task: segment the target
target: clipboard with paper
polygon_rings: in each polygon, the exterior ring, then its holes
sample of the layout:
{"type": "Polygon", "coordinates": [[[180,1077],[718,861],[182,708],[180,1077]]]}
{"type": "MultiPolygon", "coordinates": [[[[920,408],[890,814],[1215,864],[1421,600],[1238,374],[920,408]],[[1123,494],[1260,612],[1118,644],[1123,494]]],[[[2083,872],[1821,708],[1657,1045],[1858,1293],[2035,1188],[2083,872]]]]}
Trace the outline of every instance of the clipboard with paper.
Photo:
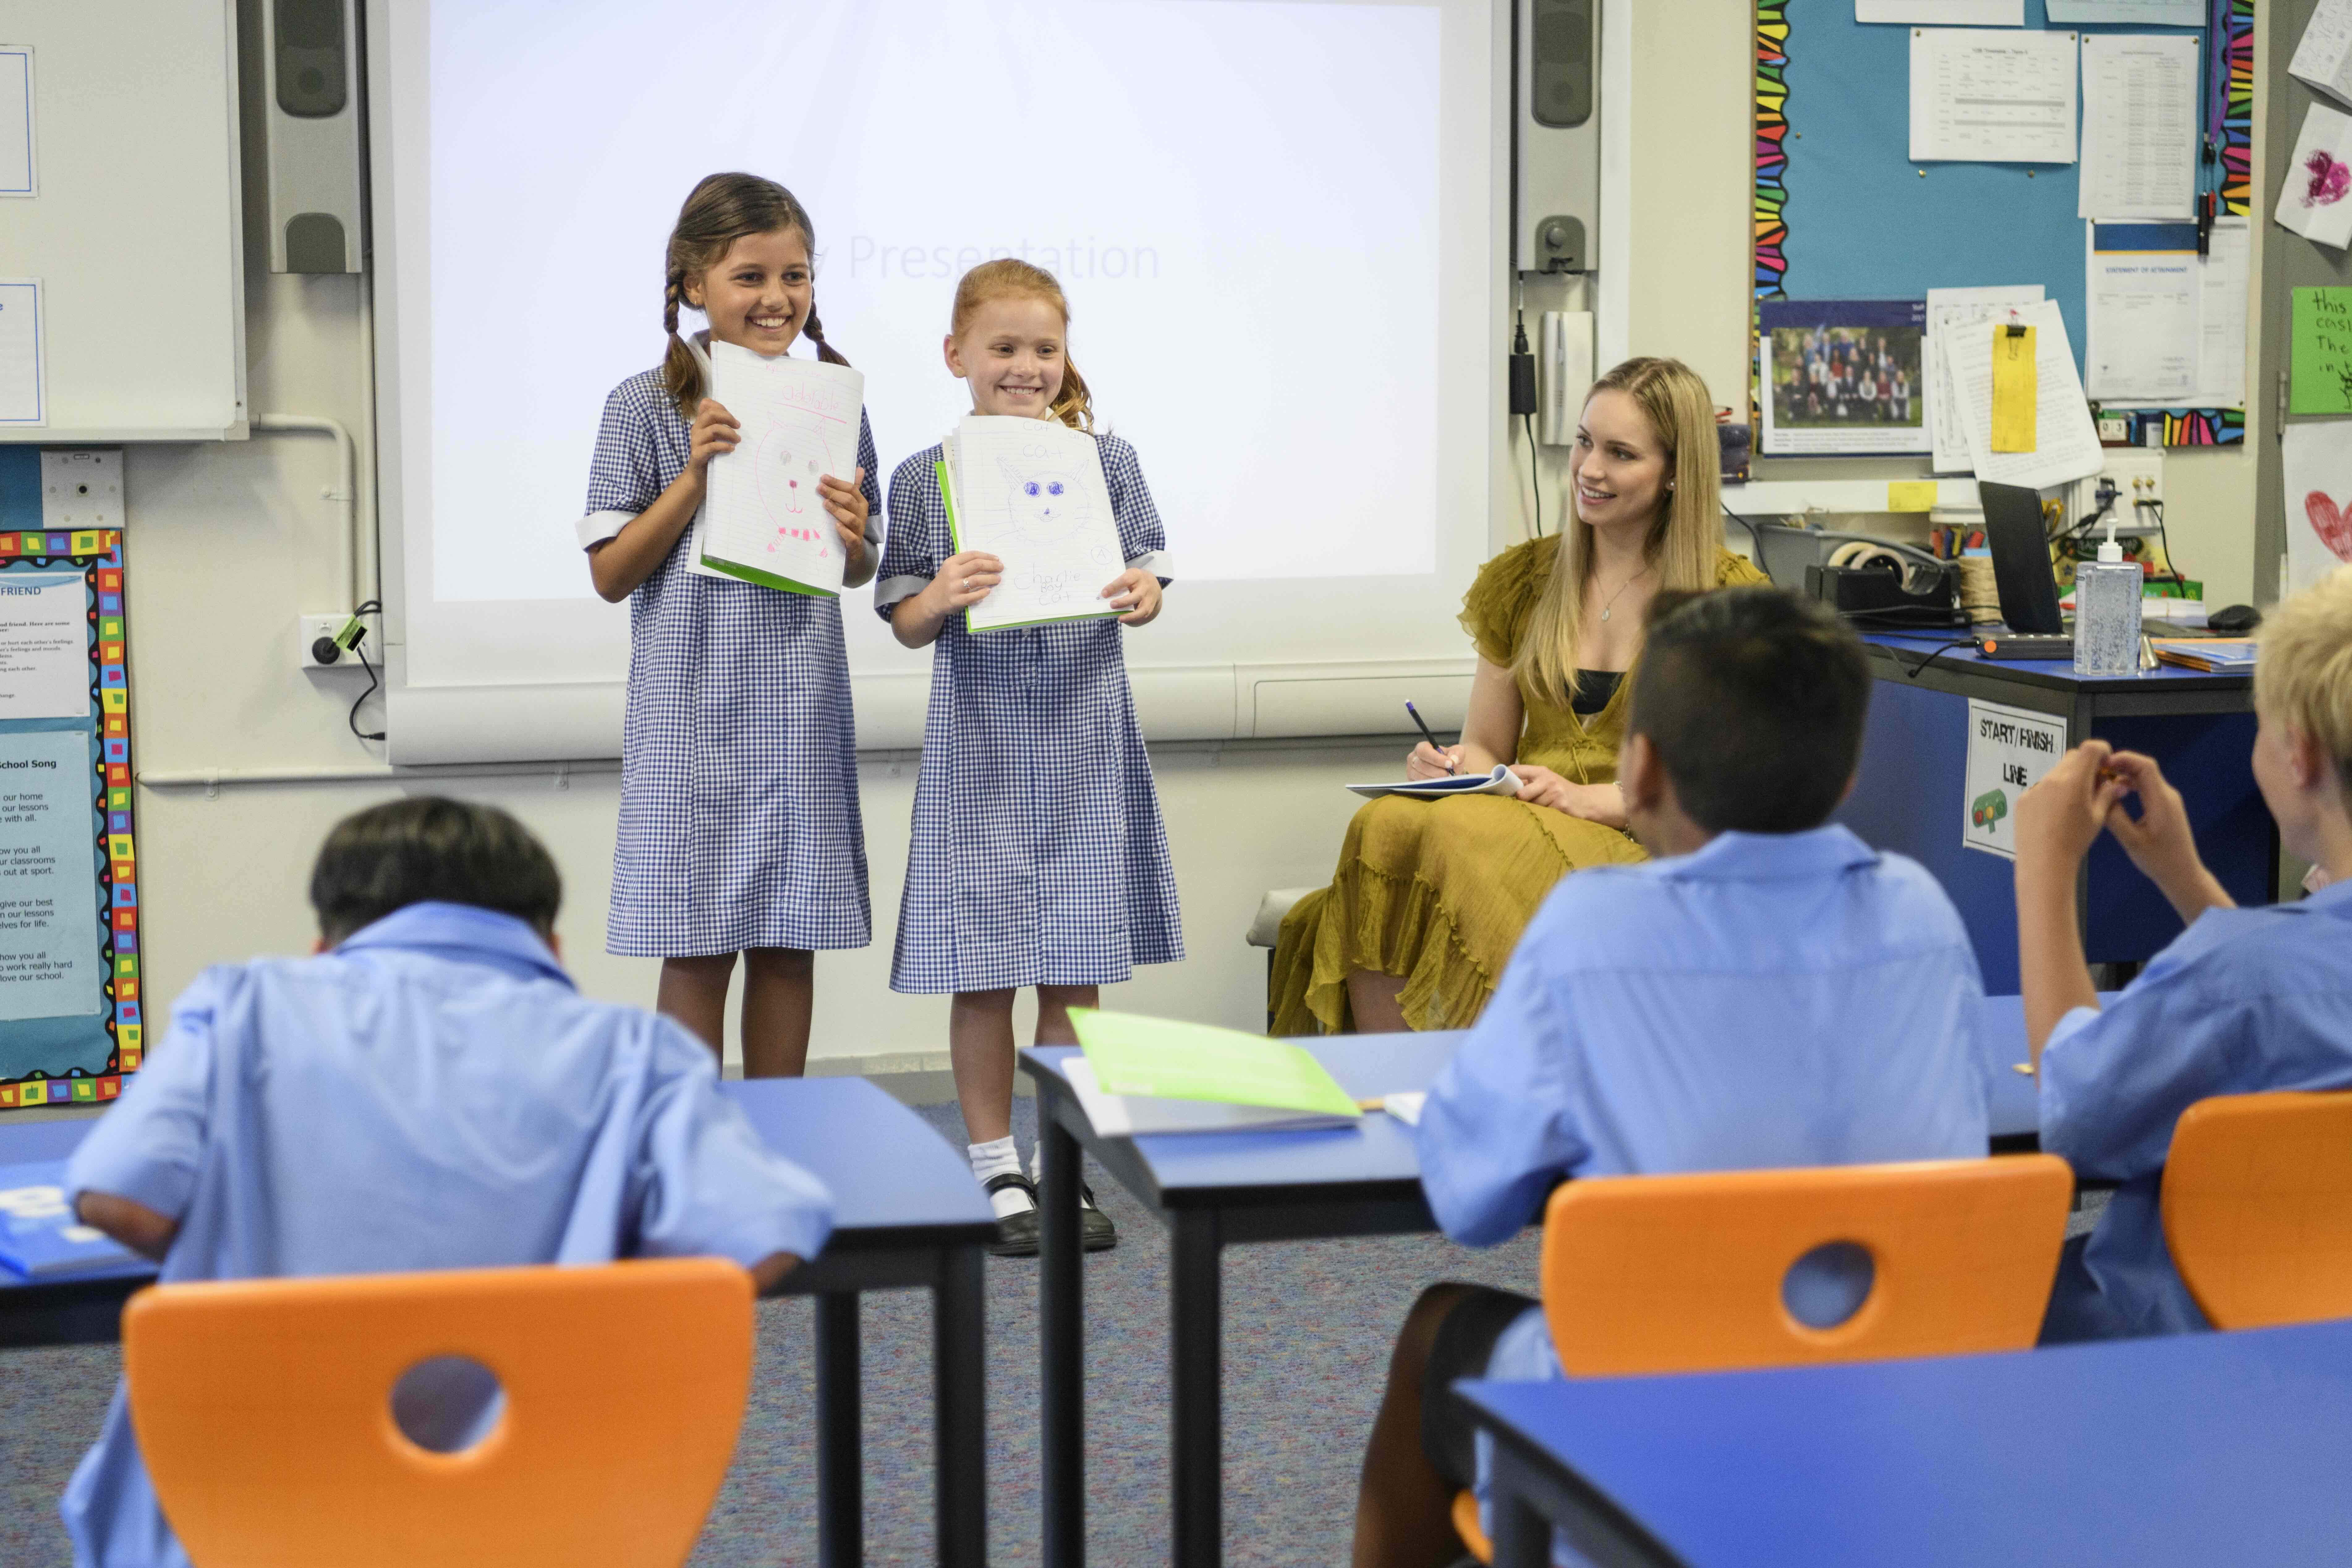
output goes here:
{"type": "Polygon", "coordinates": [[[1004,563],[1000,584],[966,611],[966,626],[974,633],[1071,620],[1114,617],[1122,613],[1103,598],[1102,590],[1122,571],[1124,558],[1096,441],[1091,436],[1055,422],[1017,417],[972,415],[962,419],[946,444],[940,471],[953,549],[993,553],[1004,563]]]}

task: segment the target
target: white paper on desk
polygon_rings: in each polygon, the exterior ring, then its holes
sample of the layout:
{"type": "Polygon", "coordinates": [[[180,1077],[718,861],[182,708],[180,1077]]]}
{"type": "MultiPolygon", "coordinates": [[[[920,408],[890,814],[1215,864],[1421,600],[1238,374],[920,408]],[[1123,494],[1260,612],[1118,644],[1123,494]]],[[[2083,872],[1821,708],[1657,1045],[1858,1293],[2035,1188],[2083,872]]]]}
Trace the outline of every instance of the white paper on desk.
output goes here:
{"type": "Polygon", "coordinates": [[[1932,443],[1931,473],[1960,474],[1971,472],[1964,404],[1950,378],[1943,340],[1948,331],[1990,321],[1995,313],[2008,307],[2039,301],[2046,297],[2042,284],[1931,289],[1927,294],[1927,331],[1923,339],[1923,382],[1927,390],[1927,414],[1932,443]]]}
{"type": "Polygon", "coordinates": [[[2177,404],[2188,401],[2197,389],[2200,363],[2200,280],[2194,224],[2086,224],[2086,375],[2088,395],[2107,402],[2129,404],[2177,404]]]}
{"type": "Polygon", "coordinates": [[[1855,0],[1855,22],[1864,24],[1888,23],[1908,25],[1979,26],[2022,26],[2024,22],[2023,0],[1855,0]]]}
{"type": "Polygon", "coordinates": [[[0,426],[38,426],[46,424],[45,377],[46,341],[42,320],[42,282],[36,279],[0,279],[0,426]]]}
{"type": "Polygon", "coordinates": [[[736,344],[714,341],[710,344],[710,395],[739,421],[741,439],[733,450],[710,460],[707,497],[697,523],[697,561],[719,574],[789,591],[837,596],[844,581],[844,546],[818,484],[826,476],[849,482],[856,474],[864,376],[854,369],[818,361],[764,356],[736,344]]]}
{"type": "Polygon", "coordinates": [[[2204,0],[2048,0],[2045,17],[2052,25],[2089,23],[2128,26],[2206,26],[2204,0]]]}
{"type": "Polygon", "coordinates": [[[2078,216],[2088,219],[2193,218],[2200,102],[2199,40],[2193,36],[2085,35],[2081,41],[2082,139],[2078,216]]]}
{"type": "Polygon", "coordinates": [[[1955,331],[1948,342],[1947,353],[1967,418],[1972,468],[1977,479],[2041,489],[2098,473],[2104,460],[2057,302],[2046,301],[2005,310],[1995,322],[1955,331]],[[2023,453],[1992,453],[1990,447],[1992,342],[1995,326],[2011,321],[2035,327],[2037,394],[2036,450],[2023,453]]]}
{"type": "Polygon", "coordinates": [[[2274,216],[2280,225],[2317,243],[2343,249],[2352,245],[2352,118],[2315,102],[2309,107],[2293,154],[2287,165],[2274,216]]]}
{"type": "Polygon", "coordinates": [[[1095,437],[1053,420],[971,415],[959,422],[951,447],[953,534],[957,550],[992,552],[1004,563],[1001,584],[965,613],[967,628],[979,632],[1047,622],[1116,616],[1102,592],[1123,570],[1122,550],[1095,437]]]}
{"type": "Polygon", "coordinates": [[[2352,559],[2352,419],[2287,424],[2284,428],[2281,457],[2287,541],[2287,591],[2300,593],[2352,559]]]}
{"type": "Polygon", "coordinates": [[[1111,1094],[1101,1089],[1091,1062],[1081,1054],[1066,1059],[1063,1073],[1093,1127],[1100,1135],[1127,1137],[1169,1133],[1292,1131],[1353,1126],[1358,1119],[1330,1113],[1197,1100],[1111,1094]]]}
{"type": "Polygon", "coordinates": [[[38,195],[33,71],[34,51],[29,46],[0,45],[0,196],[32,197],[38,195]]]}
{"type": "Polygon", "coordinates": [[[2352,0],[2318,0],[2292,58],[2288,71],[2295,78],[2348,105],[2352,105],[2352,0]]]}
{"type": "Polygon", "coordinates": [[[1911,38],[1908,156],[1913,160],[2072,164],[2076,157],[2077,36],[2071,31],[1998,30],[1915,28],[1911,38]]]}

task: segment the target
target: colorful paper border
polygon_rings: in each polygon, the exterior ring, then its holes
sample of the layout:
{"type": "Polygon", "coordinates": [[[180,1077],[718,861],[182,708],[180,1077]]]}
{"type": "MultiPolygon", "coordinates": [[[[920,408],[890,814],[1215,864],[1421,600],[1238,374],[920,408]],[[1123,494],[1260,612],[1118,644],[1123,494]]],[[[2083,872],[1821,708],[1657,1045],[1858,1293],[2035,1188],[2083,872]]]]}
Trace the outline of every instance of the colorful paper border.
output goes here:
{"type": "Polygon", "coordinates": [[[88,586],[91,704],[99,740],[92,779],[95,846],[103,852],[100,870],[100,954],[107,966],[105,1027],[113,1045],[102,1072],[93,1074],[79,1068],[56,1076],[37,1069],[22,1079],[0,1079],[0,1110],[58,1104],[98,1104],[118,1097],[124,1078],[137,1070],[142,1057],[139,899],[125,626],[124,565],[121,530],[0,532],[0,571],[77,569],[88,586]]]}

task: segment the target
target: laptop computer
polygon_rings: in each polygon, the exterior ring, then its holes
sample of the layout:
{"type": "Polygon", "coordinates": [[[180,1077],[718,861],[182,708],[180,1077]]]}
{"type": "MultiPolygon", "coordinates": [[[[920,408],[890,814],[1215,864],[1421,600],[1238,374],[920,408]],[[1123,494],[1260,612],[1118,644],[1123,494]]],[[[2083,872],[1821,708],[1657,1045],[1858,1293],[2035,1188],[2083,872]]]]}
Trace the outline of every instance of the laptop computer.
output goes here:
{"type": "Polygon", "coordinates": [[[2039,495],[2033,489],[1981,481],[1979,488],[2002,619],[2011,632],[2024,636],[2064,636],[2068,629],[2062,616],[2050,562],[2049,544],[2039,495]]]}

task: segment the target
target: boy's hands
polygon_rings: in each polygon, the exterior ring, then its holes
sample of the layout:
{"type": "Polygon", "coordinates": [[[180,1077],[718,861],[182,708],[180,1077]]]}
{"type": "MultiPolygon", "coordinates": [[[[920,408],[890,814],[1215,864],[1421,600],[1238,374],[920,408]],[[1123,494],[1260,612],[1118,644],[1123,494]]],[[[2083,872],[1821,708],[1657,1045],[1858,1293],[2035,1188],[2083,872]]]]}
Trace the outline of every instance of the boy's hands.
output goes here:
{"type": "Polygon", "coordinates": [[[2107,742],[2094,740],[2072,749],[2018,800],[2014,827],[2019,869],[2056,870],[2070,878],[2130,787],[2108,767],[2112,750],[2107,742]]]}
{"type": "Polygon", "coordinates": [[[724,406],[712,398],[702,398],[689,429],[690,448],[688,468],[698,482],[707,479],[708,464],[714,457],[732,451],[740,440],[740,424],[724,406]]]}
{"type": "Polygon", "coordinates": [[[1127,611],[1118,617],[1122,624],[1139,626],[1146,624],[1155,618],[1161,605],[1162,588],[1156,575],[1144,568],[1129,568],[1122,573],[1103,590],[1102,597],[1108,600],[1113,607],[1127,611]]]}
{"type": "Polygon", "coordinates": [[[2137,867],[2163,892],[2185,923],[2192,922],[2209,907],[2234,908],[2234,901],[2200,860],[2180,793],[2165,779],[2156,760],[2140,753],[2118,751],[2108,759],[2108,770],[2138,799],[2139,814],[2136,819],[2120,802],[2109,810],[2106,826],[2137,867]]]}

